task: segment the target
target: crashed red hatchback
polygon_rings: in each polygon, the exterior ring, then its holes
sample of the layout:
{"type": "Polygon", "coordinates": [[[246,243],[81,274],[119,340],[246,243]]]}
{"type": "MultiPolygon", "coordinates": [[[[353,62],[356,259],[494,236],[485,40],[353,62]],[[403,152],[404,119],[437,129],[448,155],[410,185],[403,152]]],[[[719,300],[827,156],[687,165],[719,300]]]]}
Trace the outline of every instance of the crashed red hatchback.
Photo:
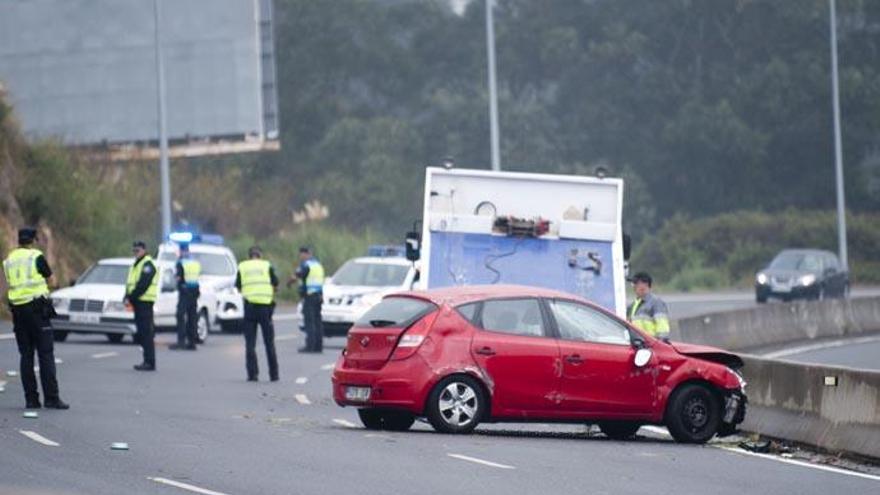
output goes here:
{"type": "Polygon", "coordinates": [[[667,342],[650,337],[614,315],[582,299],[564,293],[531,287],[493,286],[460,287],[401,293],[387,296],[363,316],[350,331],[346,347],[336,364],[332,377],[334,399],[339,405],[357,407],[361,420],[368,429],[407,430],[417,417],[426,417],[435,430],[446,433],[470,433],[480,422],[552,422],[595,423],[611,439],[631,438],[644,424],[665,425],[677,441],[702,444],[716,435],[732,434],[744,418],[746,400],[739,356],[714,348],[667,342]]]}

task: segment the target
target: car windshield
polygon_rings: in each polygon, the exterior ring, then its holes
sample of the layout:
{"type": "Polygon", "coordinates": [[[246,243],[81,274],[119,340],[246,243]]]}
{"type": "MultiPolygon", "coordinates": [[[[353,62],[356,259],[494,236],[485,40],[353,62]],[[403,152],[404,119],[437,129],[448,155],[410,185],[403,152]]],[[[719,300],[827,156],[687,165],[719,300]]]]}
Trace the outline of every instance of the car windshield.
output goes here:
{"type": "Polygon", "coordinates": [[[216,276],[231,276],[235,274],[235,268],[232,264],[231,260],[226,256],[222,254],[192,252],[191,256],[201,264],[201,272],[203,275],[216,276]]]}
{"type": "Polygon", "coordinates": [[[352,261],[348,261],[333,275],[332,281],[335,285],[380,287],[387,286],[399,286],[403,284],[409,270],[409,266],[378,263],[365,263],[352,261]]]}
{"type": "Polygon", "coordinates": [[[819,264],[817,259],[815,256],[798,253],[782,253],[771,262],[770,269],[789,270],[804,270],[813,271],[818,269],[819,264]]]}
{"type": "Polygon", "coordinates": [[[126,265],[95,264],[88,271],[83,274],[77,282],[79,284],[101,284],[124,285],[126,282],[129,269],[130,268],[126,265]]]}

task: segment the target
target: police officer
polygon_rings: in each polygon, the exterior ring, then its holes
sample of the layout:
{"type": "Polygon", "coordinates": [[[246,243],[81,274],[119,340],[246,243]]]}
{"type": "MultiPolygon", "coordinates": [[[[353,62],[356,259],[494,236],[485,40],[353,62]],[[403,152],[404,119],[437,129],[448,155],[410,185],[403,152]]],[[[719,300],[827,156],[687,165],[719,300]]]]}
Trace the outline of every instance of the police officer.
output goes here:
{"type": "Polygon", "coordinates": [[[157,298],[159,277],[156,265],[146,251],[146,244],[142,241],[135,241],[132,246],[132,251],[135,256],[135,261],[128,274],[126,288],[125,302],[132,305],[137,332],[135,336],[136,340],[141,346],[143,350],[143,363],[133,366],[136,371],[152,371],[156,370],[155,358],[153,306],[157,298]]]}
{"type": "Polygon", "coordinates": [[[201,263],[191,257],[188,244],[184,243],[179,245],[180,253],[179,258],[176,264],[176,274],[178,291],[177,318],[177,343],[169,347],[173,350],[197,350],[196,344],[198,340],[197,332],[198,316],[198,299],[200,295],[198,278],[201,272],[201,263]]]}
{"type": "Polygon", "coordinates": [[[636,327],[655,337],[667,337],[670,330],[667,305],[661,299],[652,293],[652,278],[648,273],[640,272],[631,277],[636,298],[627,311],[628,320],[636,327]]]}
{"type": "Polygon", "coordinates": [[[34,369],[34,351],[39,355],[40,379],[45,400],[44,407],[58,409],[68,409],[69,405],[62,401],[59,395],[55,364],[53,334],[50,327],[50,318],[54,311],[48,298],[49,291],[47,281],[52,276],[52,272],[42,252],[33,246],[38,235],[34,228],[21,228],[18,233],[19,247],[11,252],[3,263],[3,269],[8,286],[8,300],[13,317],[14,332],[20,355],[20,373],[24,390],[27,409],[41,408],[34,369]]]}
{"type": "Polygon", "coordinates": [[[249,249],[249,259],[240,263],[236,277],[235,285],[240,291],[245,302],[244,311],[244,333],[246,348],[246,368],[248,381],[258,381],[258,369],[256,352],[257,324],[261,328],[269,370],[270,381],[279,381],[279,374],[274,339],[274,329],[272,319],[274,307],[274,295],[278,285],[278,281],[274,269],[269,261],[262,259],[262,253],[259,247],[254,246],[249,249]]]}
{"type": "MultiPolygon", "coordinates": [[[[302,246],[299,250],[300,265],[293,276],[301,282],[299,291],[303,304],[302,310],[304,327],[306,334],[306,345],[298,350],[302,353],[321,353],[323,349],[323,330],[321,314],[323,295],[324,270],[322,265],[313,255],[310,248],[302,246]]],[[[288,286],[294,281],[292,279],[288,281],[288,286]]]]}

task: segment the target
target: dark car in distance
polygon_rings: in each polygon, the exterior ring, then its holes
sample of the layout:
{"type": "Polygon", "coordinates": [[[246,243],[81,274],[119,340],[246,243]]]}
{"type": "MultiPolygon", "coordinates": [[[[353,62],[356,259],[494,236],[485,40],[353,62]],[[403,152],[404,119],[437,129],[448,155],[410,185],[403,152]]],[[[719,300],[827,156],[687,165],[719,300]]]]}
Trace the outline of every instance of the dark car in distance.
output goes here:
{"type": "Polygon", "coordinates": [[[849,274],[842,268],[837,256],[830,251],[811,249],[786,249],[777,254],[767,266],[756,274],[755,290],[757,303],[765,303],[771,297],[787,301],[798,299],[806,299],[819,300],[836,297],[841,298],[847,297],[849,289],[849,274]]]}

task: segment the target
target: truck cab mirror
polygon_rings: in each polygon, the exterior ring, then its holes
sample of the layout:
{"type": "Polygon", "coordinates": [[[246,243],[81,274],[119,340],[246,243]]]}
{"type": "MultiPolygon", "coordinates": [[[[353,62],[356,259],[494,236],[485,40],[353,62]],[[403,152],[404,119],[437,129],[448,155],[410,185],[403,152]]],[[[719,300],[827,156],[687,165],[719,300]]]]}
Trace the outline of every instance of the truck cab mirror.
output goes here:
{"type": "Polygon", "coordinates": [[[623,256],[625,261],[628,261],[630,259],[631,251],[631,237],[629,234],[623,233],[623,256]]]}
{"type": "Polygon", "coordinates": [[[406,255],[407,260],[414,262],[420,259],[420,250],[421,246],[420,233],[415,231],[407,232],[405,241],[406,255]]]}

